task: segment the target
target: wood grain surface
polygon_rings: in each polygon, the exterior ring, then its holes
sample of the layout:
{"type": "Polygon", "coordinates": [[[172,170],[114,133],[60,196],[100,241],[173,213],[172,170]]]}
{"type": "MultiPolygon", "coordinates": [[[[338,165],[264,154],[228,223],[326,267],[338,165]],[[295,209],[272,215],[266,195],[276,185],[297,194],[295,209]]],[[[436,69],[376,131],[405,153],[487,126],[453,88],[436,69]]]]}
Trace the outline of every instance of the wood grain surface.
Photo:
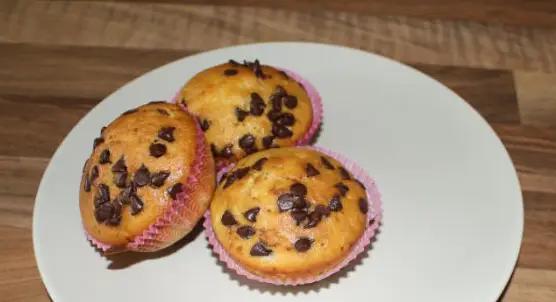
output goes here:
{"type": "Polygon", "coordinates": [[[273,41],[309,41],[338,44],[370,51],[404,62],[439,80],[463,97],[490,123],[505,144],[518,172],[525,202],[525,227],[522,248],[515,273],[500,301],[556,302],[556,2],[519,0],[421,0],[347,0],[343,2],[331,0],[247,0],[35,1],[5,1],[0,1],[0,301],[49,301],[36,267],[31,242],[32,209],[38,184],[50,157],[69,130],[97,103],[126,82],[158,66],[188,55],[215,48],[246,43],[273,41]]]}

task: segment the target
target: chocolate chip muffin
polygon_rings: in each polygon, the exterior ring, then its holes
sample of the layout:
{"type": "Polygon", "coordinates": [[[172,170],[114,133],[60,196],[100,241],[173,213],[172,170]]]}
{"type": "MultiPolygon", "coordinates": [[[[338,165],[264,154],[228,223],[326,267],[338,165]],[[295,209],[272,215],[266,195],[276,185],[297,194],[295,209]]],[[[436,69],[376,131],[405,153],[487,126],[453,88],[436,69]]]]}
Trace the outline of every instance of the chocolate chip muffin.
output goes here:
{"type": "Polygon", "coordinates": [[[353,253],[356,246],[358,254],[370,240],[366,234],[370,224],[374,225],[372,202],[364,184],[360,181],[337,160],[314,149],[306,147],[291,147],[263,151],[246,157],[222,178],[215,192],[210,208],[209,242],[212,232],[217,240],[212,243],[222,248],[221,259],[230,258],[228,265],[240,273],[244,270],[249,274],[279,285],[287,280],[291,284],[309,283],[332,273],[355,257],[353,253]],[[364,236],[367,242],[361,243],[364,236]]]}
{"type": "Polygon", "coordinates": [[[79,198],[80,208],[83,224],[90,240],[107,254],[125,251],[151,252],[165,248],[186,235],[195,225],[207,209],[215,187],[215,169],[209,146],[204,139],[196,119],[177,105],[164,102],[153,102],[125,112],[106,127],[101,128],[99,137],[94,140],[92,152],[83,169],[79,198]]]}
{"type": "Polygon", "coordinates": [[[305,144],[316,130],[321,117],[321,107],[319,95],[308,82],[302,82],[298,75],[279,70],[271,66],[261,65],[259,61],[239,63],[232,60],[227,63],[218,65],[199,72],[185,84],[180,93],[176,96],[175,101],[186,106],[199,120],[203,131],[217,162],[220,166],[235,162],[247,155],[266,149],[305,144]]]}

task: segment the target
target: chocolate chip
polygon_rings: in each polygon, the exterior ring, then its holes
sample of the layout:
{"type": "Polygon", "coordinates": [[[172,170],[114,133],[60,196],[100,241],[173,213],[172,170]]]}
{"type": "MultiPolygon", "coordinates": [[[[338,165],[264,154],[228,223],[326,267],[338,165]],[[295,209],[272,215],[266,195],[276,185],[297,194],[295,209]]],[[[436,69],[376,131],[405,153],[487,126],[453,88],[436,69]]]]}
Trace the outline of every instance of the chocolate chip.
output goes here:
{"type": "Polygon", "coordinates": [[[113,204],[113,208],[114,208],[112,216],[110,217],[106,223],[111,226],[117,226],[120,224],[121,220],[121,215],[122,205],[118,202],[114,202],[113,204]]]}
{"type": "Polygon", "coordinates": [[[282,113],[277,119],[275,122],[276,122],[276,124],[283,126],[290,126],[294,124],[295,123],[295,119],[293,115],[290,113],[282,113]]]}
{"type": "Polygon", "coordinates": [[[306,166],[306,169],[307,177],[312,177],[320,174],[320,173],[312,164],[308,163],[306,166]]]}
{"type": "Polygon", "coordinates": [[[359,201],[359,208],[362,213],[366,214],[368,211],[369,204],[367,200],[363,198],[360,198],[359,201]]]}
{"type": "Polygon", "coordinates": [[[100,201],[106,202],[110,201],[110,192],[109,187],[105,184],[99,184],[97,191],[98,195],[98,198],[102,200],[100,201]]]}
{"type": "Polygon", "coordinates": [[[173,133],[175,129],[176,128],[171,126],[169,127],[162,127],[159,131],[157,137],[168,142],[173,142],[175,139],[173,133]]]}
{"type": "Polygon", "coordinates": [[[313,212],[309,214],[308,221],[306,225],[305,224],[305,228],[312,228],[317,226],[320,222],[322,219],[322,215],[320,212],[314,211],[313,212]]]}
{"type": "Polygon", "coordinates": [[[226,226],[231,226],[237,224],[237,222],[233,215],[227,210],[223,213],[223,214],[221,218],[221,223],[226,226]]]}
{"type": "Polygon", "coordinates": [[[119,226],[121,222],[121,215],[116,216],[116,215],[113,214],[113,216],[109,218],[106,222],[107,225],[112,226],[119,226]]]}
{"type": "Polygon", "coordinates": [[[295,183],[290,186],[290,192],[295,195],[303,197],[304,196],[307,194],[307,188],[304,184],[300,183],[295,183]]]}
{"type": "Polygon", "coordinates": [[[264,79],[268,77],[268,76],[263,73],[262,68],[258,59],[253,62],[245,62],[244,65],[246,65],[249,69],[250,67],[255,74],[258,79],[264,79]]]}
{"type": "Polygon", "coordinates": [[[350,174],[349,173],[345,168],[341,167],[339,169],[341,176],[343,180],[351,180],[350,174]]]}
{"type": "Polygon", "coordinates": [[[300,225],[306,218],[307,216],[307,212],[303,210],[293,210],[291,213],[292,218],[293,218],[296,223],[296,225],[300,225]]]}
{"type": "Polygon", "coordinates": [[[327,168],[331,170],[335,169],[334,168],[334,167],[326,157],[322,156],[321,157],[321,161],[325,166],[327,168]]]}
{"type": "Polygon", "coordinates": [[[245,151],[247,155],[248,155],[258,152],[258,148],[255,146],[246,150],[245,151]]]}
{"type": "Polygon", "coordinates": [[[131,215],[135,216],[143,210],[144,204],[142,200],[136,195],[132,195],[130,198],[131,202],[131,215]]]}
{"type": "Polygon", "coordinates": [[[335,185],[335,189],[336,187],[340,193],[342,197],[345,197],[348,191],[349,191],[349,187],[342,183],[338,183],[335,185]]]}
{"type": "Polygon", "coordinates": [[[158,108],[157,109],[157,110],[160,114],[168,116],[170,115],[169,112],[164,109],[158,108]]]}
{"type": "Polygon", "coordinates": [[[298,98],[292,95],[288,95],[283,98],[284,105],[288,108],[291,109],[295,108],[298,104],[298,98]]]}
{"type": "Polygon", "coordinates": [[[250,253],[251,256],[267,256],[271,254],[272,252],[272,250],[266,247],[263,243],[259,242],[258,242],[251,248],[250,253]]]}
{"type": "Polygon", "coordinates": [[[131,202],[130,197],[136,194],[136,187],[134,183],[132,182],[130,182],[125,189],[121,191],[119,197],[119,201],[123,203],[123,204],[127,204],[131,202]]]}
{"type": "Polygon", "coordinates": [[[209,120],[205,119],[199,119],[200,125],[202,131],[205,132],[210,128],[211,122],[209,120]]]}
{"type": "Polygon", "coordinates": [[[228,63],[232,65],[238,67],[242,65],[238,62],[234,60],[230,59],[228,63]]]}
{"type": "Polygon", "coordinates": [[[340,197],[339,195],[334,195],[330,201],[328,207],[330,211],[332,211],[337,212],[342,210],[343,208],[340,197]]]}
{"type": "Polygon", "coordinates": [[[215,145],[213,144],[211,144],[210,147],[211,152],[214,157],[218,156],[218,152],[215,145]]]}
{"type": "Polygon", "coordinates": [[[271,109],[267,114],[267,118],[272,122],[275,122],[280,116],[281,115],[281,111],[275,109],[271,109]]]}
{"type": "Polygon", "coordinates": [[[306,237],[302,237],[296,241],[294,245],[295,249],[299,252],[304,252],[308,251],[311,247],[314,241],[306,237]]]}
{"type": "Polygon", "coordinates": [[[168,193],[171,198],[175,200],[177,199],[177,195],[183,191],[183,186],[181,183],[177,183],[175,184],[167,190],[168,193]]]}
{"type": "Polygon", "coordinates": [[[126,172],[127,170],[127,168],[124,157],[123,156],[112,166],[111,171],[114,172],[126,172]]]}
{"type": "Polygon", "coordinates": [[[326,217],[330,216],[330,211],[327,206],[321,205],[317,205],[314,210],[314,211],[318,212],[322,214],[322,216],[326,216],[326,217]]]}
{"type": "Polygon", "coordinates": [[[282,107],[282,98],[283,96],[279,94],[273,94],[270,96],[270,100],[272,107],[272,109],[277,111],[281,111],[282,107]]]}
{"type": "Polygon", "coordinates": [[[247,211],[243,213],[244,218],[251,222],[256,222],[257,216],[260,211],[260,207],[254,207],[256,208],[252,208],[247,211]]]}
{"type": "Polygon", "coordinates": [[[254,136],[250,134],[246,134],[239,139],[239,145],[242,149],[247,150],[253,147],[255,143],[255,138],[254,136]]]}
{"type": "Polygon", "coordinates": [[[224,75],[227,76],[233,76],[237,74],[238,74],[238,70],[236,69],[227,69],[225,70],[224,71],[224,75]]]}
{"type": "Polygon", "coordinates": [[[93,143],[93,151],[97,147],[104,142],[104,138],[102,137],[98,137],[97,139],[96,137],[93,143]]]}
{"type": "Polygon", "coordinates": [[[147,167],[146,167],[143,163],[140,168],[136,171],[133,178],[133,182],[138,186],[136,187],[142,187],[150,183],[150,172],[147,167]]]}
{"type": "Polygon", "coordinates": [[[356,179],[355,180],[363,190],[366,190],[366,187],[365,186],[360,180],[356,179]]]}
{"type": "Polygon", "coordinates": [[[259,159],[252,165],[252,169],[259,171],[263,171],[262,170],[264,163],[269,159],[265,157],[264,157],[259,159]]]}
{"type": "Polygon", "coordinates": [[[369,220],[369,225],[370,225],[374,224],[375,220],[375,218],[373,218],[369,220]]]}
{"type": "Polygon", "coordinates": [[[283,86],[279,85],[278,86],[277,84],[276,89],[274,93],[279,96],[283,96],[287,95],[287,92],[283,86]]]}
{"type": "Polygon", "coordinates": [[[128,175],[128,172],[126,171],[122,172],[115,172],[113,176],[113,180],[115,185],[120,188],[125,188],[126,186],[127,179],[128,175]]]}
{"type": "Polygon", "coordinates": [[[138,111],[137,109],[132,109],[128,110],[122,113],[122,116],[127,115],[134,113],[138,111]]]}
{"type": "Polygon", "coordinates": [[[106,126],[103,126],[100,131],[101,135],[102,135],[107,128],[106,126]]]}
{"type": "Polygon", "coordinates": [[[289,79],[290,78],[287,74],[287,73],[283,71],[279,71],[279,72],[282,76],[283,77],[285,78],[283,79],[289,79]]]}
{"type": "Polygon", "coordinates": [[[103,222],[110,218],[113,215],[114,207],[111,203],[103,203],[97,207],[94,212],[95,218],[98,222],[103,222]]]}
{"type": "Polygon", "coordinates": [[[287,211],[292,209],[294,204],[295,198],[293,194],[288,192],[289,193],[284,193],[278,197],[278,207],[281,213],[282,212],[287,211]]]}
{"type": "Polygon", "coordinates": [[[296,209],[303,209],[307,207],[308,205],[308,204],[304,197],[298,196],[294,196],[294,203],[293,207],[296,209]]]}
{"type": "Polygon", "coordinates": [[[242,226],[238,228],[237,228],[236,232],[241,238],[246,239],[247,239],[254,235],[256,232],[254,228],[250,226],[242,226]]]}
{"type": "Polygon", "coordinates": [[[95,197],[93,202],[94,208],[100,207],[99,206],[103,203],[105,203],[105,201],[101,200],[98,196],[96,197],[95,197]]]}
{"type": "Polygon", "coordinates": [[[250,109],[250,113],[254,116],[261,116],[264,112],[266,106],[263,100],[259,94],[254,92],[251,95],[250,109]]]}
{"type": "Polygon", "coordinates": [[[293,136],[293,132],[289,129],[287,127],[276,124],[273,124],[272,127],[272,134],[277,137],[280,138],[287,138],[293,136]]]}
{"type": "Polygon", "coordinates": [[[269,149],[272,145],[274,138],[274,136],[266,136],[265,138],[264,136],[262,140],[264,148],[269,149]]]}
{"type": "Polygon", "coordinates": [[[221,157],[228,158],[232,156],[233,156],[232,148],[233,146],[232,144],[228,144],[226,145],[225,145],[221,152],[219,154],[221,157]]]}
{"type": "Polygon", "coordinates": [[[83,188],[85,192],[90,192],[91,188],[91,184],[90,180],[88,176],[86,176],[84,181],[83,188]]]}
{"type": "Polygon", "coordinates": [[[147,104],[153,105],[151,104],[164,104],[168,102],[165,101],[152,101],[147,104]]]}
{"type": "Polygon", "coordinates": [[[90,179],[91,183],[95,181],[98,178],[99,174],[98,166],[97,165],[93,166],[93,167],[91,171],[91,174],[90,179]]]}
{"type": "Polygon", "coordinates": [[[179,102],[185,107],[187,107],[187,101],[185,97],[182,97],[181,101],[179,102]]]}
{"type": "Polygon", "coordinates": [[[238,180],[241,179],[246,176],[251,168],[249,167],[244,167],[235,171],[234,174],[235,176],[238,180]]]}
{"type": "Polygon", "coordinates": [[[99,156],[99,164],[111,163],[110,162],[110,151],[107,149],[106,149],[102,151],[99,156]]]}
{"type": "Polygon", "coordinates": [[[243,121],[249,114],[249,112],[241,109],[239,108],[235,108],[235,114],[238,121],[243,121]]]}
{"type": "Polygon", "coordinates": [[[154,143],[150,145],[149,149],[150,155],[156,158],[158,158],[165,154],[167,149],[165,145],[163,144],[158,143],[154,143]]]}
{"type": "Polygon", "coordinates": [[[228,176],[224,185],[223,188],[224,189],[228,187],[234,183],[237,179],[235,174],[232,173],[232,174],[228,176]]]}
{"type": "Polygon", "coordinates": [[[163,185],[165,181],[168,177],[170,174],[171,173],[164,171],[160,171],[162,172],[158,172],[151,175],[151,179],[150,180],[151,186],[155,187],[159,187],[163,185]]]}

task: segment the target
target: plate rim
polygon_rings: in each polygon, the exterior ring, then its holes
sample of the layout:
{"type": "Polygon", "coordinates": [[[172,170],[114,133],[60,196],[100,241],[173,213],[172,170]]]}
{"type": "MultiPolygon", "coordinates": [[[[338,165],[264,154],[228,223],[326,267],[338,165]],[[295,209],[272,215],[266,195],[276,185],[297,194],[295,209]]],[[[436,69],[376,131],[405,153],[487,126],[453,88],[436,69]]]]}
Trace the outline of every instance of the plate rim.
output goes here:
{"type": "Polygon", "coordinates": [[[41,279],[47,294],[54,302],[60,302],[59,297],[44,271],[44,259],[40,256],[37,232],[38,225],[37,220],[38,206],[40,202],[41,191],[45,190],[45,179],[52,168],[53,162],[62,147],[67,141],[68,137],[83,123],[87,120],[95,109],[119,92],[129,86],[133,85],[140,79],[167,67],[183,61],[194,60],[204,56],[208,56],[218,52],[244,48],[282,46],[286,45],[304,47],[329,48],[356,53],[377,58],[417,74],[433,82],[442,89],[451,94],[472,111],[494,136],[504,152],[505,156],[512,168],[513,172],[511,176],[516,182],[519,193],[517,197],[519,201],[519,206],[515,205],[517,211],[516,216],[518,220],[518,233],[515,238],[516,244],[512,264],[505,273],[507,277],[499,279],[503,281],[498,287],[493,301],[499,298],[507,289],[516,269],[523,242],[524,220],[524,206],[523,191],[515,164],[501,138],[483,116],[461,96],[456,92],[431,76],[405,63],[378,53],[337,44],[301,41],[286,41],[256,42],[219,47],[184,56],[153,68],[128,81],[107,95],[76,122],[58,145],[50,157],[41,177],[34,199],[32,218],[32,241],[33,253],[41,279]]]}

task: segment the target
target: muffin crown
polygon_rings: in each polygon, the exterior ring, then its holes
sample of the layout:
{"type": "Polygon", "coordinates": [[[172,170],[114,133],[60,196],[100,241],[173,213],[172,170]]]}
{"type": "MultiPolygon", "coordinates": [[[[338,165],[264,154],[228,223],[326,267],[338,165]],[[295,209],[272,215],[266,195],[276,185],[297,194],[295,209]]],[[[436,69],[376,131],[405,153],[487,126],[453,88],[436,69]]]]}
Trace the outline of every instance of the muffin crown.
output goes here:
{"type": "Polygon", "coordinates": [[[83,169],[80,191],[80,208],[85,229],[95,239],[105,244],[118,245],[125,245],[146,230],[176,201],[183,190],[189,176],[192,172],[194,160],[200,155],[196,153],[202,143],[198,138],[196,120],[176,105],[163,102],[153,102],[125,112],[106,127],[102,129],[99,137],[94,140],[93,150],[83,169]]]}
{"type": "Polygon", "coordinates": [[[313,119],[313,110],[310,98],[302,85],[282,71],[270,66],[262,65],[257,61],[240,63],[233,61],[210,68],[200,72],[186,83],[177,99],[179,103],[185,105],[194,115],[198,116],[200,123],[214,155],[219,162],[234,162],[252,153],[270,148],[291,146],[305,135],[311,126],[313,119]]]}
{"type": "Polygon", "coordinates": [[[368,198],[364,186],[336,160],[317,151],[306,148],[283,148],[264,151],[249,156],[240,161],[221,181],[216,190],[211,206],[211,216],[214,231],[218,239],[231,256],[253,273],[263,276],[291,278],[318,275],[342,261],[361,237],[367,226],[368,198]]]}

